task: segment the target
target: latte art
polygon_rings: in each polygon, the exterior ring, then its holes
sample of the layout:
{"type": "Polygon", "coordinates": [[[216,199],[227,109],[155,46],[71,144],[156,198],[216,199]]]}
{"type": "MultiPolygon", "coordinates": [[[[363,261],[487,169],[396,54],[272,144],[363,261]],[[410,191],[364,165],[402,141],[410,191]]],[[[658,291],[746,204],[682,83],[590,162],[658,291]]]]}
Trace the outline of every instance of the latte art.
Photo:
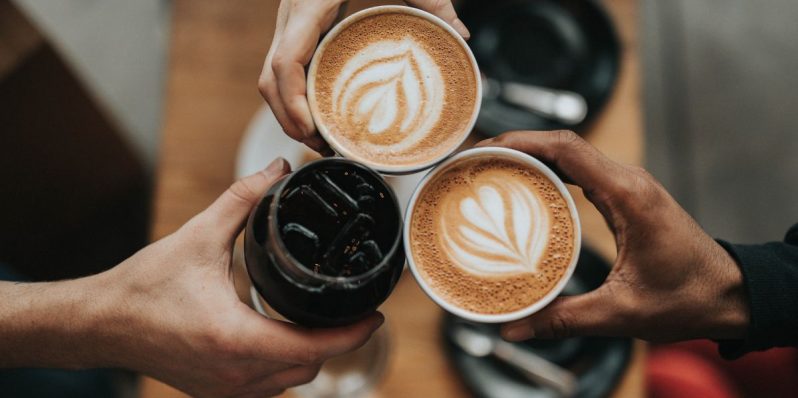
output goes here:
{"type": "Polygon", "coordinates": [[[409,255],[421,279],[443,300],[459,308],[480,314],[503,314],[526,308],[548,295],[563,278],[572,262],[577,241],[575,224],[567,201],[551,179],[518,159],[491,154],[455,160],[430,177],[430,181],[423,185],[413,204],[409,228],[409,255]]]}
{"type": "Polygon", "coordinates": [[[370,133],[364,136],[370,144],[382,146],[384,150],[401,150],[421,140],[431,129],[437,121],[443,106],[444,82],[438,67],[423,48],[409,38],[399,41],[382,41],[368,46],[346,64],[337,78],[332,90],[334,117],[344,119],[338,121],[338,125],[344,125],[370,133]]]}
{"type": "Polygon", "coordinates": [[[313,118],[323,138],[340,154],[385,172],[400,172],[417,171],[436,163],[454,151],[470,132],[479,109],[480,99],[480,81],[476,64],[466,44],[444,23],[432,16],[423,16],[424,12],[406,7],[386,6],[355,14],[334,28],[321,43],[310,65],[308,80],[308,100],[313,118]]]}
{"type": "Polygon", "coordinates": [[[513,274],[538,271],[538,263],[548,242],[549,218],[545,207],[526,185],[504,181],[492,181],[475,188],[475,197],[470,196],[461,200],[458,207],[455,203],[442,204],[447,207],[441,217],[444,247],[458,266],[472,273],[488,275],[513,274]]]}

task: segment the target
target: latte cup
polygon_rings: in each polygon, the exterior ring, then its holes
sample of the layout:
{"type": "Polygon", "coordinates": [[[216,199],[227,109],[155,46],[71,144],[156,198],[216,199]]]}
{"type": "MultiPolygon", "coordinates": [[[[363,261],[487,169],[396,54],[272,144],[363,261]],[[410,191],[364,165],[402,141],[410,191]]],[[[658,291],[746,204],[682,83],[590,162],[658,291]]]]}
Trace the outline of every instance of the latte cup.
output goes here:
{"type": "Polygon", "coordinates": [[[331,29],[319,44],[310,63],[307,76],[307,96],[312,117],[321,136],[337,154],[364,164],[381,173],[397,175],[416,173],[436,165],[451,155],[465,140],[473,128],[481,105],[482,89],[479,69],[473,54],[464,40],[454,29],[438,17],[418,9],[402,6],[379,6],[360,11],[346,18],[331,29]]]}
{"type": "MultiPolygon", "coordinates": [[[[565,185],[551,169],[530,155],[511,149],[495,147],[472,148],[452,156],[432,170],[421,181],[410,199],[405,215],[403,234],[407,263],[414,277],[424,292],[436,303],[450,313],[470,321],[482,323],[504,323],[524,318],[541,310],[559,295],[573,274],[579,255],[581,244],[581,226],[574,202],[565,185]],[[502,256],[501,231],[479,230],[478,224],[492,218],[494,226],[499,225],[512,231],[503,235],[517,247],[538,247],[527,252],[538,253],[536,272],[518,272],[519,278],[529,278],[533,287],[536,280],[553,280],[548,291],[517,308],[505,311],[485,311],[467,307],[468,301],[458,302],[446,291],[458,291],[465,296],[476,294],[476,306],[491,306],[494,292],[490,291],[491,281],[501,281],[506,276],[489,274],[494,263],[482,259],[492,258],[508,271],[513,269],[502,256]],[[483,162],[497,162],[496,171],[502,173],[506,163],[526,174],[538,179],[538,185],[531,179],[529,193],[536,193],[543,206],[520,210],[503,208],[499,211],[486,207],[485,202],[512,204],[517,207],[524,198],[533,199],[522,190],[510,187],[508,191],[511,197],[494,200],[497,191],[511,182],[512,178],[497,178],[497,174],[487,174],[479,183],[461,178],[453,178],[454,184],[446,185],[447,173],[457,175],[459,168],[474,164],[477,170],[492,168],[482,166],[483,162]],[[462,263],[449,263],[433,257],[418,257],[427,253],[439,254],[439,244],[449,248],[467,250],[486,250],[462,256],[462,263]],[[431,201],[442,201],[458,189],[471,195],[459,195],[449,205],[436,207],[434,212],[425,212],[431,201]],[[538,278],[535,273],[547,272],[543,260],[556,267],[556,278],[538,278]],[[413,238],[417,228],[428,224],[433,226],[434,233],[413,238]],[[445,218],[452,210],[464,213],[462,225],[445,218]],[[436,282],[432,276],[438,271],[447,278],[443,284],[436,282]],[[501,215],[513,214],[504,222],[495,222],[501,215]],[[463,232],[461,247],[456,245],[456,235],[463,232]],[[568,248],[555,256],[550,255],[558,248],[568,248]],[[428,187],[435,194],[426,199],[428,187]],[[424,252],[427,246],[437,248],[432,252],[424,252]],[[427,267],[433,271],[422,272],[422,267],[427,267]],[[546,187],[539,191],[533,191],[536,187],[546,187]]],[[[517,288],[519,282],[510,281],[505,285],[513,289],[494,293],[506,294],[510,301],[525,293],[517,288]]],[[[463,176],[474,176],[475,172],[470,168],[463,176]]],[[[503,305],[507,300],[495,302],[503,305]]],[[[461,259],[455,256],[448,259],[461,259]]]]}

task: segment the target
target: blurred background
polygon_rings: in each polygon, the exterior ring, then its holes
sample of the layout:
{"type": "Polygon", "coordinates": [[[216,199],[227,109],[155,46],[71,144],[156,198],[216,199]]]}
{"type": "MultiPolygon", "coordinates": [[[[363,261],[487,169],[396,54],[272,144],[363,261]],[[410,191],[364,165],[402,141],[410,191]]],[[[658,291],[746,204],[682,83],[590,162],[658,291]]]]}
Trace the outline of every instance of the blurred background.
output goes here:
{"type": "Polygon", "coordinates": [[[680,202],[712,235],[738,242],[759,242],[769,240],[781,240],[787,228],[798,219],[798,114],[794,110],[798,94],[798,43],[790,38],[798,36],[798,25],[791,22],[798,13],[798,2],[790,0],[772,0],[767,2],[695,0],[643,0],[642,4],[641,25],[644,113],[646,135],[646,164],[680,202]]]}
{"type": "Polygon", "coordinates": [[[170,2],[150,0],[132,2],[79,0],[60,2],[30,0],[20,1],[2,0],[0,4],[2,52],[0,66],[0,189],[3,193],[0,203],[0,261],[10,264],[24,276],[37,279],[56,279],[93,273],[118,263],[147,242],[153,171],[157,161],[169,23],[170,2]]]}
{"type": "MultiPolygon", "coordinates": [[[[173,3],[165,0],[67,0],[0,0],[0,237],[0,257],[6,279],[49,280],[89,274],[113,266],[149,242],[152,200],[158,167],[171,39],[173,3]]],[[[750,1],[742,0],[640,0],[636,17],[640,69],[646,167],[665,184],[672,194],[712,235],[736,242],[780,241],[789,226],[798,221],[798,94],[798,2],[791,0],[750,1]]],[[[180,142],[184,152],[193,152],[195,141],[180,142]]],[[[241,44],[261,47],[264,56],[269,42],[241,44]]],[[[736,393],[756,396],[755,392],[741,387],[736,393]]],[[[251,75],[252,95],[256,95],[256,74],[251,75]]],[[[794,356],[779,361],[795,366],[794,356]]],[[[189,62],[205,62],[182,53],[189,62]]],[[[278,0],[266,0],[274,8],[278,0]]]]}

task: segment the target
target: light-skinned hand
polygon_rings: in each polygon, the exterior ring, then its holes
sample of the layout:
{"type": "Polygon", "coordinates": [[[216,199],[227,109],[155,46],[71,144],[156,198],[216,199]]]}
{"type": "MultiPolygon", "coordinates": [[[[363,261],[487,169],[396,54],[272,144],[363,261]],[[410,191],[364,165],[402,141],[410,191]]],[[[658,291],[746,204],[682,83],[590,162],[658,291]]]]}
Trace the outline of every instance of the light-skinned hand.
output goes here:
{"type": "MultiPolygon", "coordinates": [[[[330,29],[344,1],[340,0],[282,0],[279,6],[276,25],[272,43],[265,60],[258,84],[259,90],[284,130],[290,137],[325,155],[331,155],[332,151],[316,130],[310,111],[306,94],[306,67],[310,62],[321,35],[330,29]]],[[[407,0],[407,4],[427,11],[439,17],[449,24],[465,38],[469,38],[469,33],[465,26],[458,18],[450,0],[407,0]]]]}
{"type": "Polygon", "coordinates": [[[275,395],[290,387],[311,381],[328,358],[354,350],[365,343],[384,320],[379,312],[352,326],[313,330],[263,317],[239,300],[234,287],[231,265],[233,245],[251,210],[272,183],[289,171],[288,163],[279,158],[263,171],[237,181],[211,205],[172,234],[146,247],[111,270],[90,277],[60,282],[23,284],[0,282],[0,366],[36,366],[73,368],[116,367],[131,369],[156,378],[197,397],[261,397],[275,395]]]}

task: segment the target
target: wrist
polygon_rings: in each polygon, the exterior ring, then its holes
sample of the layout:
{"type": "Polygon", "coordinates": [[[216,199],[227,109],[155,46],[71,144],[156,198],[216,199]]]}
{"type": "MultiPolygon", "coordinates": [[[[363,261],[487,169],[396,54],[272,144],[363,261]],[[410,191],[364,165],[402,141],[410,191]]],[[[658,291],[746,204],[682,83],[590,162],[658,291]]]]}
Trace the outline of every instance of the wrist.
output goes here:
{"type": "Polygon", "coordinates": [[[77,280],[80,284],[76,286],[75,301],[79,307],[74,332],[75,344],[84,355],[80,355],[81,362],[80,367],[85,368],[110,367],[123,367],[123,364],[119,363],[122,343],[118,331],[120,327],[128,326],[120,318],[120,299],[121,293],[118,285],[113,278],[113,269],[108,271],[77,280]]]}
{"type": "Polygon", "coordinates": [[[714,339],[742,339],[746,336],[750,321],[750,311],[742,271],[734,258],[721,246],[721,245],[717,244],[711,260],[715,265],[715,274],[716,278],[715,289],[716,302],[713,319],[713,323],[710,337],[714,339]]]}
{"type": "Polygon", "coordinates": [[[86,304],[84,314],[85,318],[80,326],[79,339],[88,342],[90,346],[84,348],[87,355],[85,359],[89,367],[122,368],[141,371],[139,364],[143,362],[139,357],[144,354],[143,340],[149,338],[143,330],[142,319],[137,314],[136,288],[129,283],[131,278],[123,264],[110,270],[84,279],[84,287],[80,295],[86,304]]]}
{"type": "Polygon", "coordinates": [[[107,272],[95,275],[73,280],[53,283],[50,292],[52,298],[48,310],[50,321],[43,321],[43,325],[50,330],[44,332],[62,341],[62,350],[66,351],[64,368],[79,369],[115,366],[108,331],[108,316],[111,312],[110,302],[115,287],[105,279],[107,272]]]}

